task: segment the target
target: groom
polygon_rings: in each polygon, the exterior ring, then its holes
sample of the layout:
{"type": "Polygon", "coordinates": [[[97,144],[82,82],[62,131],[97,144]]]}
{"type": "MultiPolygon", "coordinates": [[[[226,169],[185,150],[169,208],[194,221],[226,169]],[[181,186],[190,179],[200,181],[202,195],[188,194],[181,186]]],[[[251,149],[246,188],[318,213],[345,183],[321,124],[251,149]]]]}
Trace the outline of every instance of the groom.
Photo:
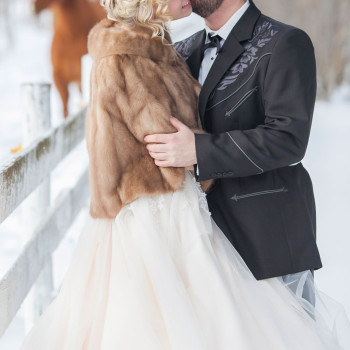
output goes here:
{"type": "Polygon", "coordinates": [[[316,243],[316,226],[315,205],[312,185],[309,175],[300,162],[303,158],[308,144],[316,92],[316,72],[313,46],[308,36],[302,31],[262,15],[252,1],[238,0],[191,0],[193,11],[205,18],[207,28],[176,44],[176,48],[186,61],[194,77],[203,85],[199,100],[200,119],[207,135],[195,134],[175,118],[170,119],[179,132],[168,135],[150,135],[145,138],[148,150],[158,166],[186,167],[195,164],[198,180],[215,179],[215,184],[207,195],[208,204],[214,220],[238,251],[256,278],[261,279],[283,276],[285,280],[303,271],[319,269],[322,265],[316,243]]]}

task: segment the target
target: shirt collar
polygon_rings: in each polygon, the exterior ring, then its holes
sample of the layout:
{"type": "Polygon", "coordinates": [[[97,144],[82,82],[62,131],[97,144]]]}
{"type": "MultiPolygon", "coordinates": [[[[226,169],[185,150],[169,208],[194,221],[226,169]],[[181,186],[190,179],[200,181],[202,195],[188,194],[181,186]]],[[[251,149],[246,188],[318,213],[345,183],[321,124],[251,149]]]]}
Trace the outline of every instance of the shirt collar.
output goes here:
{"type": "Polygon", "coordinates": [[[215,33],[212,35],[219,35],[222,39],[226,40],[232,30],[244,14],[248,8],[249,8],[250,4],[249,0],[247,0],[243,6],[236,12],[233,15],[219,30],[215,31],[211,30],[210,28],[206,26],[205,28],[207,35],[207,40],[205,41],[208,41],[208,33],[215,33]]]}

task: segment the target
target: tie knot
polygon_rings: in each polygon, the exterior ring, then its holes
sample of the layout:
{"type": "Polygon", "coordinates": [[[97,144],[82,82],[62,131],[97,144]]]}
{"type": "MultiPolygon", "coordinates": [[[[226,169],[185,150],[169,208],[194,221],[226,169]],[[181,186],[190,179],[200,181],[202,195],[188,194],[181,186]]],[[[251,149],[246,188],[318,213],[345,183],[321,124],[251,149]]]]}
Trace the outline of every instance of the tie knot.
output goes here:
{"type": "Polygon", "coordinates": [[[208,33],[208,39],[211,41],[215,41],[213,42],[220,41],[223,39],[220,36],[212,32],[210,33],[208,33]]]}
{"type": "Polygon", "coordinates": [[[213,33],[208,33],[208,38],[209,42],[206,43],[204,47],[204,52],[209,48],[217,48],[217,50],[216,54],[218,54],[221,48],[221,42],[222,38],[218,35],[216,35],[213,33]]]}

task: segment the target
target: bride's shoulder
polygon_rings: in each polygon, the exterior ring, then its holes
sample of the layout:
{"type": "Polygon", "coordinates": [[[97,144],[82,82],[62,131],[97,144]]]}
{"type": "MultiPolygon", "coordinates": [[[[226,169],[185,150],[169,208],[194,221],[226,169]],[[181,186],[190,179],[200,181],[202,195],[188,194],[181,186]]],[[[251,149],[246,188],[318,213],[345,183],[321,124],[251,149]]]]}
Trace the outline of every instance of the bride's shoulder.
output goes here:
{"type": "Polygon", "coordinates": [[[101,21],[94,26],[91,30],[88,37],[88,51],[94,60],[102,58],[107,56],[119,54],[125,52],[130,45],[130,34],[127,27],[126,29],[122,24],[106,18],[101,21]]]}
{"type": "Polygon", "coordinates": [[[146,59],[154,61],[170,61],[174,60],[174,51],[171,45],[168,45],[161,40],[161,38],[153,37],[151,29],[138,25],[130,25],[108,19],[104,19],[92,28],[89,34],[88,41],[88,51],[94,61],[110,56],[129,56],[130,60],[137,59],[146,59]]]}

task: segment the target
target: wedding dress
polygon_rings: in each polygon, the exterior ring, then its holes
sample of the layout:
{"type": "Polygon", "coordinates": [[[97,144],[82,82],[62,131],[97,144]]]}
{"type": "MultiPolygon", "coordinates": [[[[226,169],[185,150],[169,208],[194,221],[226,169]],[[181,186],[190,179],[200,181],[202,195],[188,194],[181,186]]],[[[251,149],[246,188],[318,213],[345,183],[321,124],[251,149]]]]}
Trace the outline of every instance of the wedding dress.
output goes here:
{"type": "MultiPolygon", "coordinates": [[[[88,218],[71,265],[59,294],[26,338],[21,350],[215,350],[298,350],[317,350],[350,349],[350,335],[346,315],[337,310],[337,318],[343,323],[338,323],[328,315],[322,314],[325,305],[316,299],[316,308],[301,298],[301,285],[284,286],[279,277],[257,282],[242,259],[211,218],[205,196],[191,174],[187,172],[184,188],[174,193],[139,198],[124,208],[114,220],[88,218]]],[[[311,274],[304,277],[303,284],[310,280],[311,274]]]]}

